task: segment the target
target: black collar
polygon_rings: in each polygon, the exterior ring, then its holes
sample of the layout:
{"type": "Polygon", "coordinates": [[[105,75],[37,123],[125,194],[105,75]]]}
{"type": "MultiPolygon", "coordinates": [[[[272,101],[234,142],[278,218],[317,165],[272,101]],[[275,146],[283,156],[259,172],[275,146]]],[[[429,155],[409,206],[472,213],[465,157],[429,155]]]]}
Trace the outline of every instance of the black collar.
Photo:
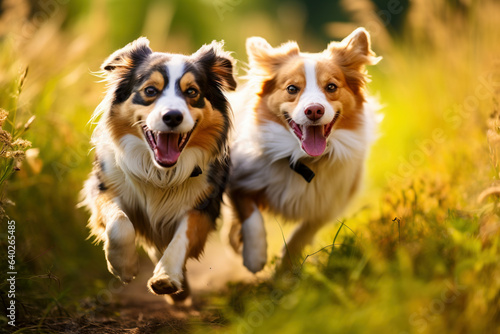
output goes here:
{"type": "Polygon", "coordinates": [[[289,163],[289,165],[291,169],[300,175],[301,175],[309,184],[315,176],[315,174],[311,169],[301,162],[299,161],[294,164],[292,162],[290,158],[289,163]]]}
{"type": "Polygon", "coordinates": [[[200,167],[199,166],[195,166],[190,176],[191,177],[196,177],[202,174],[202,171],[200,167]]]}

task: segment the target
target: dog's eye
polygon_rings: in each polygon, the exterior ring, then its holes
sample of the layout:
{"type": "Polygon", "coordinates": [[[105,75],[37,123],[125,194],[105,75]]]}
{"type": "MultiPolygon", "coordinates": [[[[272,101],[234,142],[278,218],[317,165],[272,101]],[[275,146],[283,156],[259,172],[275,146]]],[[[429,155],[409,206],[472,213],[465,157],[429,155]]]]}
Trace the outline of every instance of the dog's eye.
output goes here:
{"type": "Polygon", "coordinates": [[[158,90],[154,87],[153,86],[149,86],[144,89],[145,96],[146,95],[148,97],[153,97],[157,95],[158,94],[158,90]]]}
{"type": "Polygon", "coordinates": [[[194,88],[190,88],[186,90],[185,93],[188,97],[193,98],[197,96],[198,96],[198,91],[194,88]]]}
{"type": "Polygon", "coordinates": [[[338,87],[336,84],[332,83],[331,83],[327,85],[326,89],[327,91],[332,93],[336,91],[338,87]]]}
{"type": "Polygon", "coordinates": [[[289,94],[294,95],[298,93],[299,92],[299,88],[293,85],[289,85],[286,89],[289,94]]]}

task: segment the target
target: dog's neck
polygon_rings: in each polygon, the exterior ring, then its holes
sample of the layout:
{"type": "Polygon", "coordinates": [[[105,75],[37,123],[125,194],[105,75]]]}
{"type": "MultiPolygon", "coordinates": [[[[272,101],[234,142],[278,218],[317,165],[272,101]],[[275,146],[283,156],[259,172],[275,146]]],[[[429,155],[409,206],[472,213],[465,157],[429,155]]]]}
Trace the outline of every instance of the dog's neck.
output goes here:
{"type": "Polygon", "coordinates": [[[295,163],[292,162],[291,157],[289,158],[288,159],[290,168],[298,174],[302,176],[306,182],[310,183],[313,179],[315,177],[315,173],[306,165],[300,161],[298,161],[295,163]]]}

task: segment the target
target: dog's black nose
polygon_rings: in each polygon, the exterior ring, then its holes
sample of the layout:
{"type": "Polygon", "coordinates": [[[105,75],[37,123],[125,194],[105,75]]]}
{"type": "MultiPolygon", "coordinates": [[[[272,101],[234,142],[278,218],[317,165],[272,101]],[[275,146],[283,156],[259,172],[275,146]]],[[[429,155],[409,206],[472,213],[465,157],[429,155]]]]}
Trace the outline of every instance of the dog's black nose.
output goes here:
{"type": "Polygon", "coordinates": [[[183,116],[181,112],[177,110],[171,110],[164,114],[162,118],[163,122],[168,126],[173,128],[177,126],[182,123],[183,119],[183,116]]]}

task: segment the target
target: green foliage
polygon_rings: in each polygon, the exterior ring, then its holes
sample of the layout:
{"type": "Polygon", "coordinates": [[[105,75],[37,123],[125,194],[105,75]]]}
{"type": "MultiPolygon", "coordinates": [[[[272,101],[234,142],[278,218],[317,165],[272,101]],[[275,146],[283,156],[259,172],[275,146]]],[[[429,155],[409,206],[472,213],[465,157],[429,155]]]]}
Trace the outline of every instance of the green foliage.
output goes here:
{"type": "Polygon", "coordinates": [[[500,7],[490,2],[468,7],[466,15],[454,6],[449,7],[443,2],[424,2],[410,11],[406,30],[401,41],[392,45],[383,55],[385,59],[372,72],[371,91],[379,92],[385,106],[380,138],[373,148],[369,165],[370,187],[360,204],[369,205],[319,237],[321,241],[310,248],[300,276],[284,275],[286,280],[295,282],[284,289],[279,280],[245,289],[235,289],[228,298],[225,310],[234,323],[221,332],[260,333],[484,333],[496,332],[500,325],[500,266],[498,210],[498,86],[493,76],[498,75],[499,64],[494,55],[499,49],[488,41],[500,37],[486,11],[500,13],[500,7]],[[234,296],[247,303],[232,304],[234,296]],[[438,15],[447,12],[449,21],[438,15]],[[457,35],[457,31],[469,32],[457,35]]]}
{"type": "MultiPolygon", "coordinates": [[[[394,13],[389,28],[399,29],[394,40],[376,10],[391,10],[380,1],[375,9],[368,0],[349,10],[358,25],[372,27],[373,49],[384,58],[378,66],[368,69],[373,79],[369,87],[384,105],[380,136],[373,148],[368,165],[366,188],[355,209],[342,222],[323,229],[314,245],[308,249],[300,270],[251,285],[239,283],[229,285],[225,294],[208,294],[207,305],[223,320],[192,324],[198,332],[285,333],[375,333],[493,333],[500,325],[500,249],[498,196],[499,192],[499,75],[500,33],[497,21],[500,7],[495,1],[467,2],[425,0],[416,2],[401,1],[404,15],[394,13]]],[[[326,46],[325,36],[344,37],[343,25],[320,26],[304,13],[317,2],[214,1],[54,1],[56,7],[34,9],[43,19],[24,19],[21,0],[13,9],[20,15],[14,23],[1,16],[0,63],[0,107],[11,112],[7,122],[13,141],[23,135],[35,150],[12,176],[13,159],[0,160],[1,182],[9,176],[8,197],[17,204],[7,208],[7,215],[16,220],[18,299],[22,303],[20,317],[34,332],[42,330],[49,319],[85,316],[99,307],[93,297],[106,286],[109,278],[101,250],[86,239],[88,214],[76,208],[79,192],[93,161],[89,143],[91,113],[103,97],[104,86],[91,73],[110,52],[142,34],[148,36],[154,50],[190,53],[213,39],[225,39],[227,50],[234,50],[241,72],[245,61],[244,42],[248,36],[261,35],[275,45],[296,38],[303,50],[318,51],[326,46]],[[20,73],[29,65],[30,70],[20,96],[18,90],[20,73]],[[32,115],[38,117],[25,134],[23,128],[32,115]]],[[[346,17],[336,12],[332,19],[346,21],[346,17]]],[[[0,288],[6,288],[4,271],[0,288]]],[[[0,244],[5,249],[5,233],[0,244]]]]}

